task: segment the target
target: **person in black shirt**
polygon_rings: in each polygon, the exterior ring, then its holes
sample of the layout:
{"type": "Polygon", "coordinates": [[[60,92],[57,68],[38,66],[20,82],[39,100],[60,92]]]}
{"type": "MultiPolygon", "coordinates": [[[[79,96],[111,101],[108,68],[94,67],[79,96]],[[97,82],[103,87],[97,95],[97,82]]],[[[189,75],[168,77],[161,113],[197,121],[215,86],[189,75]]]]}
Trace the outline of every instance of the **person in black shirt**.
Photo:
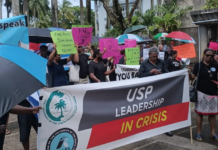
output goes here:
{"type": "Polygon", "coordinates": [[[177,51],[171,50],[170,55],[171,53],[171,58],[167,60],[166,64],[169,72],[177,71],[181,69],[180,65],[180,61],[177,60],[177,51]]]}
{"type": "MultiPolygon", "coordinates": [[[[89,76],[88,64],[88,60],[93,60],[93,57],[83,53],[84,51],[83,47],[81,46],[78,47],[79,58],[79,62],[77,63],[76,64],[80,66],[79,74],[79,78],[80,78],[78,83],[74,83],[77,84],[87,84],[89,83],[89,79],[88,74],[89,76]]],[[[86,47],[90,48],[91,45],[90,44],[86,47]]],[[[75,64],[74,61],[73,63],[75,64]]]]}
{"type": "Polygon", "coordinates": [[[8,112],[1,117],[0,120],[0,150],[3,150],[3,146],[5,137],[5,133],[6,127],[5,127],[7,119],[9,115],[9,113],[20,114],[36,114],[40,111],[38,110],[43,108],[39,107],[41,106],[31,108],[23,107],[18,105],[16,106],[8,112]]]}
{"type": "Polygon", "coordinates": [[[90,62],[89,67],[89,73],[91,81],[91,83],[101,82],[105,82],[105,76],[109,75],[110,74],[115,71],[115,67],[111,70],[110,71],[106,71],[106,67],[105,67],[103,62],[102,60],[102,56],[103,54],[99,51],[101,50],[95,50],[93,56],[94,60],[90,62]]]}
{"type": "Polygon", "coordinates": [[[213,63],[214,51],[211,49],[205,49],[204,54],[203,61],[199,63],[195,64],[192,75],[189,70],[189,79],[194,80],[198,75],[197,83],[198,97],[195,108],[195,112],[197,113],[197,120],[196,118],[197,126],[197,131],[196,140],[201,141],[202,141],[201,132],[202,123],[203,119],[203,115],[207,115],[210,124],[211,132],[211,137],[216,141],[218,141],[218,137],[215,132],[216,121],[216,117],[214,116],[218,114],[218,102],[217,97],[213,97],[213,96],[217,96],[217,85],[212,81],[217,81],[217,78],[218,68],[217,64],[213,63]]]}

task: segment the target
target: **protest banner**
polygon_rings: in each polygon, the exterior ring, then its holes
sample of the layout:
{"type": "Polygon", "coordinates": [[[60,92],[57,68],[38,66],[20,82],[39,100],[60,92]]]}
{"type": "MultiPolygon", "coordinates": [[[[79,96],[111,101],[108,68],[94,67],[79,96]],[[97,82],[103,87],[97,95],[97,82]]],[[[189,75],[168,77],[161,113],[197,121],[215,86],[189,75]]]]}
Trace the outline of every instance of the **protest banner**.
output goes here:
{"type": "Polygon", "coordinates": [[[77,50],[74,44],[74,43],[71,33],[67,31],[54,31],[50,33],[53,41],[56,45],[58,47],[56,47],[58,55],[59,54],[76,54],[77,52],[77,50]]]}
{"type": "Polygon", "coordinates": [[[18,46],[29,50],[29,36],[28,27],[26,21],[26,16],[22,15],[20,16],[18,16],[4,19],[0,19],[0,43],[8,45],[18,46]]]}
{"type": "Polygon", "coordinates": [[[125,39],[125,42],[126,48],[134,48],[138,45],[137,44],[136,40],[129,39],[125,39]]]}
{"type": "Polygon", "coordinates": [[[103,58],[106,58],[114,56],[119,56],[120,54],[119,50],[118,49],[118,40],[116,39],[111,39],[113,38],[109,39],[103,39],[104,44],[104,48],[106,48],[106,52],[104,53],[103,58]]]}
{"type": "Polygon", "coordinates": [[[72,26],[72,32],[73,38],[76,44],[78,44],[78,46],[87,46],[89,42],[90,44],[91,42],[92,37],[92,33],[93,27],[90,25],[79,25],[77,26],[72,26]]]}
{"type": "Polygon", "coordinates": [[[196,57],[196,53],[195,48],[193,43],[188,43],[190,44],[186,44],[178,46],[173,47],[173,49],[177,51],[177,53],[178,57],[185,58],[192,58],[196,57]]]}
{"type": "Polygon", "coordinates": [[[116,65],[115,74],[116,72],[116,81],[126,80],[131,79],[138,78],[138,73],[140,66],[141,65],[116,65]]]}
{"type": "MultiPolygon", "coordinates": [[[[143,49],[143,60],[150,58],[149,57],[149,48],[147,49],[143,49]]],[[[165,52],[159,52],[158,58],[162,60],[164,60],[165,56],[165,52]]]]}
{"type": "Polygon", "coordinates": [[[214,42],[210,42],[209,47],[211,49],[217,51],[218,49],[218,43],[214,42]]]}
{"type": "Polygon", "coordinates": [[[41,150],[67,149],[72,150],[102,150],[111,149],[149,138],[160,134],[186,127],[191,125],[191,118],[190,114],[188,72],[185,70],[155,76],[125,81],[113,82],[68,86],[44,89],[40,93],[40,105],[42,108],[39,113],[39,120],[37,148],[41,150]]]}
{"type": "Polygon", "coordinates": [[[140,59],[140,51],[139,47],[134,47],[136,48],[126,48],[125,51],[126,59],[127,57],[126,65],[139,65],[140,59]]]}

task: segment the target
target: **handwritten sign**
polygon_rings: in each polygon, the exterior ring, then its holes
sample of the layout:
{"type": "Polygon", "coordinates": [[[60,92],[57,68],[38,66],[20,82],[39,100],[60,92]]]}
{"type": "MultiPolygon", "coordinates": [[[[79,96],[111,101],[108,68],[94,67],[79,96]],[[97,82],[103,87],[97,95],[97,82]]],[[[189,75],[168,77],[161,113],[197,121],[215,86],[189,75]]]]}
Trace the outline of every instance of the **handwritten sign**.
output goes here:
{"type": "Polygon", "coordinates": [[[104,42],[104,46],[106,49],[106,51],[104,55],[103,54],[103,58],[108,58],[109,57],[116,56],[120,55],[120,52],[118,50],[118,40],[116,39],[104,39],[103,42],[104,42]]]}
{"type": "Polygon", "coordinates": [[[140,51],[139,47],[135,47],[137,48],[126,48],[125,51],[126,59],[127,57],[126,65],[139,65],[140,57],[140,51]]]}
{"type": "Polygon", "coordinates": [[[119,64],[119,60],[124,56],[122,55],[118,55],[120,56],[114,56],[114,63],[112,64],[119,64]]]}
{"type": "Polygon", "coordinates": [[[125,38],[125,42],[126,48],[133,48],[137,46],[137,44],[136,40],[126,39],[125,38]]]}
{"type": "Polygon", "coordinates": [[[192,58],[196,57],[196,53],[195,48],[193,43],[188,43],[190,44],[179,45],[181,46],[175,46],[174,49],[175,51],[176,49],[178,57],[185,58],[192,58]]]}
{"type": "Polygon", "coordinates": [[[74,44],[73,37],[72,39],[72,34],[70,32],[66,31],[54,31],[50,33],[54,43],[56,43],[57,49],[57,53],[60,54],[76,54],[77,52],[76,48],[74,44]]]}
{"type": "MultiPolygon", "coordinates": [[[[150,58],[149,57],[149,48],[147,49],[143,49],[143,60],[150,58]]],[[[164,60],[165,54],[165,52],[159,52],[158,58],[162,60],[164,60]]]]}
{"type": "Polygon", "coordinates": [[[218,43],[214,42],[210,42],[209,48],[216,51],[217,49],[218,51],[218,43]]]}
{"type": "Polygon", "coordinates": [[[89,42],[90,44],[91,42],[92,36],[92,32],[93,28],[89,26],[73,26],[72,28],[72,32],[73,38],[76,44],[77,42],[78,46],[87,46],[89,42]]]}
{"type": "Polygon", "coordinates": [[[118,49],[121,50],[125,50],[126,46],[127,45],[118,45],[118,49]]]}
{"type": "Polygon", "coordinates": [[[104,52],[104,46],[105,48],[104,44],[104,40],[109,39],[114,39],[112,38],[101,38],[103,39],[99,39],[99,47],[101,52],[104,52]]]}

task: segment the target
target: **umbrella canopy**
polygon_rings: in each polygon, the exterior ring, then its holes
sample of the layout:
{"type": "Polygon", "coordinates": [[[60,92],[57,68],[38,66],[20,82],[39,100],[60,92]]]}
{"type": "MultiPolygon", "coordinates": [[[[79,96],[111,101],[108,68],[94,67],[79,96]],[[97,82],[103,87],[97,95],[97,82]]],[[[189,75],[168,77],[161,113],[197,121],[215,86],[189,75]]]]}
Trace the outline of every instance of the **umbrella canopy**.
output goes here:
{"type": "Polygon", "coordinates": [[[16,105],[25,99],[30,95],[41,88],[46,84],[46,70],[47,60],[32,52],[19,47],[6,45],[0,45],[0,78],[0,92],[1,90],[0,99],[0,117],[3,115],[16,105]]]}
{"type": "Polygon", "coordinates": [[[124,34],[119,36],[115,39],[117,39],[119,44],[124,44],[125,43],[125,39],[134,39],[138,42],[136,43],[141,43],[146,41],[144,40],[140,37],[138,35],[130,34],[124,34]]]}
{"type": "Polygon", "coordinates": [[[160,33],[156,34],[153,38],[155,40],[166,40],[166,35],[167,37],[168,33],[160,33]]]}
{"type": "Polygon", "coordinates": [[[179,31],[174,31],[176,32],[172,32],[165,37],[175,39],[184,40],[193,40],[191,38],[187,33],[179,31]]]}
{"type": "Polygon", "coordinates": [[[187,43],[192,43],[196,44],[195,40],[191,37],[192,40],[177,40],[179,41],[187,43]]]}
{"type": "Polygon", "coordinates": [[[153,40],[148,37],[142,36],[140,37],[146,42],[153,42],[153,40]]]}
{"type": "Polygon", "coordinates": [[[124,31],[124,34],[131,33],[137,31],[142,30],[148,27],[141,25],[135,25],[137,26],[133,26],[128,28],[124,31]]]}
{"type": "Polygon", "coordinates": [[[53,43],[50,33],[50,32],[55,31],[66,31],[65,29],[59,28],[43,28],[45,29],[37,28],[31,28],[27,29],[29,30],[29,42],[34,43],[53,43]]]}

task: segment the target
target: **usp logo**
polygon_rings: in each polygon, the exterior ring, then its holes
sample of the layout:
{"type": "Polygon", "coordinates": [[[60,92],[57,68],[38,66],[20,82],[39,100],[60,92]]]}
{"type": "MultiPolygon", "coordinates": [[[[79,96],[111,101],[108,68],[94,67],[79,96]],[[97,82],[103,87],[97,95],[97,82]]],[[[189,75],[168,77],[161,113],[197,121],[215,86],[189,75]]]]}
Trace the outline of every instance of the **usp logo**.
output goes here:
{"type": "Polygon", "coordinates": [[[43,105],[43,111],[46,119],[54,124],[62,124],[66,122],[72,118],[75,114],[77,110],[77,105],[75,96],[72,96],[70,92],[63,90],[57,90],[52,92],[47,100],[46,99],[43,105]]]}
{"type": "Polygon", "coordinates": [[[64,129],[60,129],[53,133],[49,138],[46,144],[46,150],[76,150],[78,142],[78,139],[76,134],[72,129],[66,128],[62,128],[64,129]]]}

